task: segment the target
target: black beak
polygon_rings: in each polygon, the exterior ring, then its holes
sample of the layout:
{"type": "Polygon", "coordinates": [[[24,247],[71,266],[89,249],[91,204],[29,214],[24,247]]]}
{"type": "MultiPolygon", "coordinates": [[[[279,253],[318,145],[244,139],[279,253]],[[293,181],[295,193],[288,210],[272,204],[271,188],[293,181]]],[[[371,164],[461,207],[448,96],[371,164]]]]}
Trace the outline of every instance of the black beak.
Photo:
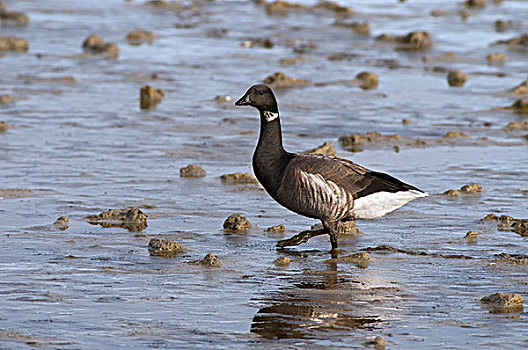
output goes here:
{"type": "Polygon", "coordinates": [[[236,107],[237,106],[241,106],[250,105],[251,103],[250,99],[249,101],[249,97],[247,94],[245,95],[235,102],[236,107]]]}

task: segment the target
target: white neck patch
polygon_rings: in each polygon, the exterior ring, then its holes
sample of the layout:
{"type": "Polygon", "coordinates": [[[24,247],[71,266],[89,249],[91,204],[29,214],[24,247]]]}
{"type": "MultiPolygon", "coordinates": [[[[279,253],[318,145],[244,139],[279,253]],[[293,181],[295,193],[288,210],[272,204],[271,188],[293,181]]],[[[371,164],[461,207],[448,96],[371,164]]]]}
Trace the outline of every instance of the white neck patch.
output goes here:
{"type": "Polygon", "coordinates": [[[272,112],[268,111],[264,111],[264,116],[267,122],[270,122],[278,118],[280,114],[272,112]]]}

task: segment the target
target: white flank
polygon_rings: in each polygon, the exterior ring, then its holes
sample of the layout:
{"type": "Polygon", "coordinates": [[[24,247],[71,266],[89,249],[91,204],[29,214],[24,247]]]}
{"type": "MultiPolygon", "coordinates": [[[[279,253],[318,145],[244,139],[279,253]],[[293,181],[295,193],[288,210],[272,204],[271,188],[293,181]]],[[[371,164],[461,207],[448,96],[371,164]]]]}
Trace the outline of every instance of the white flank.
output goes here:
{"type": "Polygon", "coordinates": [[[267,122],[270,122],[278,118],[280,114],[272,112],[268,111],[264,111],[264,116],[267,122]]]}
{"type": "Polygon", "coordinates": [[[389,192],[378,192],[359,198],[354,201],[354,205],[351,211],[355,218],[362,219],[374,218],[382,216],[398,208],[415,199],[428,196],[428,194],[426,193],[414,190],[407,190],[409,191],[389,192]]]}

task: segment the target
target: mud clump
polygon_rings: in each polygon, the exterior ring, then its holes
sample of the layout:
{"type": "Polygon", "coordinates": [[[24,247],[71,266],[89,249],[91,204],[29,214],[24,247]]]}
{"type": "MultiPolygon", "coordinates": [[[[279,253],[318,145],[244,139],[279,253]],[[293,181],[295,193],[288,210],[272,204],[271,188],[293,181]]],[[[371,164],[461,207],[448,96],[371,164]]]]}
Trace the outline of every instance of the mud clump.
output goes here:
{"type": "Polygon", "coordinates": [[[103,212],[97,215],[91,215],[86,217],[88,222],[93,225],[100,225],[105,228],[117,227],[121,227],[133,232],[141,231],[148,227],[147,222],[148,216],[139,209],[135,208],[127,208],[123,209],[111,209],[105,212],[103,212]]]}
{"type": "Polygon", "coordinates": [[[276,0],[266,5],[266,12],[269,14],[279,14],[283,15],[293,10],[308,10],[309,8],[308,6],[297,3],[292,3],[285,1],[280,0],[276,0]]]}
{"type": "Polygon", "coordinates": [[[284,58],[280,59],[279,63],[284,66],[290,66],[295,65],[300,62],[302,62],[306,60],[306,57],[302,55],[299,55],[299,56],[291,58],[284,58]]]}
{"type": "Polygon", "coordinates": [[[248,219],[246,218],[242,215],[237,213],[238,214],[233,214],[228,217],[224,222],[223,225],[223,229],[228,232],[235,233],[247,233],[247,232],[252,226],[248,219]]]}
{"type": "Polygon", "coordinates": [[[497,227],[498,231],[513,232],[523,237],[528,237],[528,219],[517,219],[507,215],[501,215],[500,217],[494,214],[490,214],[485,217],[481,220],[485,221],[489,220],[493,220],[497,222],[497,227]]]}
{"type": "Polygon", "coordinates": [[[292,11],[307,11],[309,12],[319,10],[324,10],[331,11],[337,14],[342,15],[352,15],[356,12],[352,8],[340,5],[336,2],[330,1],[321,1],[311,6],[301,4],[297,3],[292,3],[287,1],[281,0],[276,0],[266,5],[266,13],[271,14],[285,15],[292,11]]]}
{"type": "Polygon", "coordinates": [[[0,104],[3,105],[10,103],[14,101],[14,99],[11,95],[7,94],[3,94],[1,95],[0,96],[0,104]]]}
{"type": "Polygon", "coordinates": [[[119,55],[119,48],[116,44],[112,43],[105,43],[103,39],[97,34],[92,34],[86,38],[82,44],[83,51],[89,54],[100,55],[104,55],[112,59],[117,59],[119,55]]]}
{"type": "Polygon", "coordinates": [[[528,94],[528,79],[527,79],[520,84],[508,91],[515,94],[522,95],[528,94]]]}
{"type": "Polygon", "coordinates": [[[3,121],[0,121],[0,132],[5,132],[7,131],[9,127],[8,124],[3,121]]]}
{"type": "Polygon", "coordinates": [[[233,173],[231,174],[225,174],[221,176],[221,181],[230,184],[257,184],[258,182],[256,178],[252,175],[249,173],[233,173]]]}
{"type": "Polygon", "coordinates": [[[376,38],[377,40],[385,42],[392,42],[396,43],[396,49],[406,51],[423,51],[428,49],[433,46],[433,42],[431,36],[428,32],[424,31],[414,31],[406,35],[400,36],[394,36],[387,34],[382,34],[376,38]]]}
{"type": "Polygon", "coordinates": [[[507,253],[501,253],[499,254],[495,254],[494,256],[496,260],[496,261],[508,263],[516,265],[528,265],[528,256],[526,255],[514,254],[511,255],[507,253]]]}
{"type": "Polygon", "coordinates": [[[468,231],[465,236],[466,239],[476,239],[478,236],[478,232],[476,231],[468,231]]]}
{"type": "Polygon", "coordinates": [[[467,138],[470,136],[467,134],[462,132],[454,131],[449,131],[442,137],[445,138],[467,138]]]}
{"type": "Polygon", "coordinates": [[[60,216],[53,224],[54,227],[62,231],[68,229],[69,225],[69,218],[65,216],[60,216]]]}
{"type": "Polygon", "coordinates": [[[468,76],[467,74],[462,72],[459,70],[453,70],[448,73],[447,80],[449,85],[455,87],[461,87],[466,83],[468,76]]]}
{"type": "Polygon", "coordinates": [[[516,122],[512,122],[508,123],[505,129],[509,131],[516,130],[528,130],[528,121],[525,120],[525,121],[516,122]]]}
{"type": "Polygon", "coordinates": [[[494,22],[495,30],[498,32],[503,32],[507,30],[511,27],[512,23],[511,21],[506,21],[499,19],[494,22]]]}
{"type": "Polygon", "coordinates": [[[371,259],[371,255],[369,253],[365,252],[359,252],[361,253],[357,253],[341,257],[329,259],[330,260],[326,260],[326,263],[332,263],[330,264],[338,263],[342,263],[353,264],[358,267],[362,268],[366,268],[369,264],[371,259]]]}
{"type": "Polygon", "coordinates": [[[486,60],[488,64],[503,64],[506,59],[506,55],[504,53],[498,52],[500,53],[491,53],[486,56],[486,60]]]}
{"type": "Polygon", "coordinates": [[[267,38],[258,38],[254,39],[251,39],[247,40],[242,43],[242,46],[246,48],[259,47],[270,49],[274,47],[274,43],[271,39],[267,38]]]}
{"type": "Polygon", "coordinates": [[[324,142],[323,144],[318,147],[315,148],[304,152],[305,153],[315,153],[333,156],[337,154],[337,152],[334,146],[329,142],[324,142]]]}
{"type": "Polygon", "coordinates": [[[137,46],[141,45],[145,43],[151,44],[154,40],[154,33],[148,30],[135,30],[130,32],[126,35],[126,40],[132,45],[137,46]]]}
{"type": "Polygon", "coordinates": [[[156,89],[149,85],[144,85],[140,90],[140,109],[149,109],[155,107],[162,100],[165,95],[165,91],[161,89],[156,89]]]}
{"type": "Polygon", "coordinates": [[[477,9],[481,9],[485,7],[487,3],[487,1],[485,0],[466,0],[465,2],[465,6],[469,8],[477,9]]]}
{"type": "Polygon", "coordinates": [[[151,256],[169,257],[167,258],[173,257],[181,253],[186,252],[187,248],[181,244],[173,240],[167,239],[156,238],[152,238],[149,242],[148,247],[149,252],[151,256]]]}
{"type": "Polygon", "coordinates": [[[27,197],[35,195],[34,191],[30,189],[18,188],[14,188],[10,189],[0,189],[0,197],[7,198],[20,198],[27,197]]]}
{"type": "Polygon", "coordinates": [[[279,224],[267,228],[266,231],[266,232],[273,233],[284,233],[285,231],[285,226],[283,224],[279,224]]]}
{"type": "Polygon", "coordinates": [[[373,73],[366,71],[360,73],[356,75],[356,79],[360,81],[360,87],[365,90],[377,88],[378,84],[378,74],[373,73]]]}
{"type": "Polygon", "coordinates": [[[303,79],[297,79],[290,77],[286,75],[282,72],[277,72],[264,79],[264,84],[268,84],[277,89],[284,88],[290,88],[298,86],[303,86],[307,85],[310,81],[303,79]]]}
{"type": "Polygon", "coordinates": [[[457,196],[463,194],[476,194],[482,192],[483,189],[481,185],[477,183],[473,183],[468,185],[463,186],[458,190],[448,190],[441,194],[443,195],[452,196],[457,196]]]}
{"type": "Polygon", "coordinates": [[[179,169],[180,170],[180,177],[204,177],[206,176],[206,172],[202,167],[198,165],[191,164],[179,169]]]}
{"type": "Polygon", "coordinates": [[[505,44],[506,46],[507,44],[510,49],[519,50],[523,51],[528,50],[528,32],[517,37],[512,38],[507,40],[500,40],[491,45],[505,44]]]}
{"type": "Polygon", "coordinates": [[[221,267],[221,261],[213,254],[212,253],[208,253],[203,259],[196,261],[191,262],[191,264],[197,264],[208,267],[221,267]]]}
{"type": "MultiPolygon", "coordinates": [[[[341,221],[338,226],[338,234],[341,235],[350,235],[361,234],[362,232],[361,230],[357,228],[355,220],[348,220],[346,221],[341,221]]],[[[318,230],[323,228],[323,224],[317,223],[319,224],[312,225],[311,228],[313,230],[318,230]]]]}
{"type": "Polygon", "coordinates": [[[215,95],[214,101],[223,103],[224,102],[231,102],[232,100],[231,96],[225,95],[217,95],[216,97],[215,95]]]}
{"type": "Polygon", "coordinates": [[[280,257],[276,259],[275,258],[274,264],[277,266],[282,267],[286,267],[290,265],[291,261],[292,260],[288,257],[280,257]]]}
{"type": "Polygon", "coordinates": [[[398,134],[388,135],[384,135],[377,132],[369,132],[365,134],[353,134],[340,136],[338,140],[343,147],[347,148],[353,152],[362,150],[359,147],[360,145],[371,143],[378,143],[391,144],[397,142],[401,140],[401,136],[398,134]]]}
{"type": "Polygon", "coordinates": [[[26,13],[20,12],[16,12],[8,11],[5,7],[3,3],[4,2],[0,2],[0,19],[2,23],[2,25],[9,24],[13,24],[17,26],[22,27],[27,26],[29,23],[29,18],[26,13]]]}
{"type": "Polygon", "coordinates": [[[508,293],[498,292],[482,298],[480,301],[489,309],[490,313],[502,313],[523,312],[523,299],[520,294],[512,293],[508,293]]]}
{"type": "Polygon", "coordinates": [[[528,113],[528,101],[526,101],[526,99],[522,98],[524,99],[520,99],[515,102],[510,106],[509,107],[505,107],[505,109],[510,109],[514,112],[520,114],[524,114],[528,113]]]}
{"type": "Polygon", "coordinates": [[[27,52],[29,49],[29,44],[27,40],[21,38],[15,37],[6,37],[0,36],[0,52],[2,51],[21,52],[27,52]]]}
{"type": "Polygon", "coordinates": [[[370,26],[368,22],[355,22],[349,23],[339,20],[334,23],[335,26],[349,28],[353,30],[355,34],[362,35],[369,35],[370,33],[370,26]]]}

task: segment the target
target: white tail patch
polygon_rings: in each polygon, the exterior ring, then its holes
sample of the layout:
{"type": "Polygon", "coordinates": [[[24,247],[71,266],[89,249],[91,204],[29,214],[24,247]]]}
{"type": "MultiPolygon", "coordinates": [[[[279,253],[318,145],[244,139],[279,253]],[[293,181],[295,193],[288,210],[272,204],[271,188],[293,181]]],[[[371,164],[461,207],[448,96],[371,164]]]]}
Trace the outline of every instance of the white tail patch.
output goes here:
{"type": "Polygon", "coordinates": [[[362,219],[366,219],[380,217],[398,208],[415,199],[428,196],[428,193],[415,190],[407,190],[409,191],[389,192],[385,192],[383,191],[370,194],[364,197],[359,198],[354,201],[354,205],[351,211],[355,218],[362,219]]]}

